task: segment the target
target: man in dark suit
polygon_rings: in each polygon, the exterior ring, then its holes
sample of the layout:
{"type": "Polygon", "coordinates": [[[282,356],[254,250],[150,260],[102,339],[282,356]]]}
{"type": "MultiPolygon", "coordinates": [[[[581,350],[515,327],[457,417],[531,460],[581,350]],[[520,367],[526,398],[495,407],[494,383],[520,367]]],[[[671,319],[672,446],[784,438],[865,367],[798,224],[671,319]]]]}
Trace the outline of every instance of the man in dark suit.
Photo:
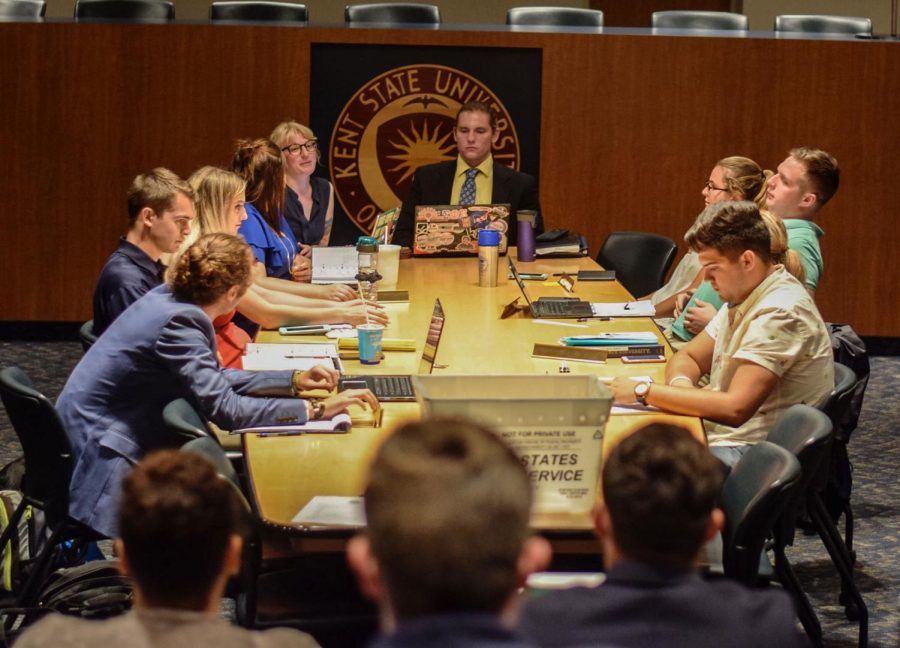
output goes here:
{"type": "Polygon", "coordinates": [[[594,645],[600,641],[625,648],[650,646],[695,648],[775,646],[788,647],[808,645],[796,626],[794,605],[785,592],[774,590],[751,590],[736,582],[723,579],[705,582],[696,571],[700,547],[721,530],[725,515],[715,506],[721,490],[722,472],[710,452],[685,429],[665,424],[651,424],[628,437],[613,449],[605,463],[602,476],[603,501],[595,508],[595,527],[601,541],[607,580],[596,588],[573,588],[527,601],[519,626],[522,634],[540,646],[560,647],[594,645]]]}
{"type": "MultiPolygon", "coordinates": [[[[412,247],[415,210],[416,205],[487,204],[510,203],[509,245],[516,245],[516,214],[519,209],[540,210],[537,185],[533,177],[493,160],[491,150],[500,135],[496,114],[486,105],[480,102],[469,102],[462,106],[457,114],[456,126],[453,132],[458,151],[457,159],[423,166],[417,169],[410,189],[404,201],[393,239],[393,243],[412,247]]],[[[539,220],[536,227],[538,234],[543,229],[539,220]]]]}
{"type": "Polygon", "coordinates": [[[532,495],[528,475],[513,451],[498,436],[483,427],[463,421],[434,419],[405,425],[383,443],[373,463],[365,493],[366,532],[348,543],[348,560],[359,581],[361,590],[381,606],[383,635],[374,645],[378,648],[453,648],[524,648],[525,644],[500,619],[510,612],[518,589],[530,573],[544,568],[550,559],[549,543],[541,537],[529,537],[528,526],[532,495]]]}

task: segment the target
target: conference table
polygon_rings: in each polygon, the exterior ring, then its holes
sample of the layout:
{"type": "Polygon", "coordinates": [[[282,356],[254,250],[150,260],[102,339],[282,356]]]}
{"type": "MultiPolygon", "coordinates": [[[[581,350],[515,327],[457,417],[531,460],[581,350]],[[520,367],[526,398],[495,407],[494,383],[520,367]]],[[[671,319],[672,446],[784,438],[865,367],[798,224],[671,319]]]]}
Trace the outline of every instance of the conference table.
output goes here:
{"type": "MultiPolygon", "coordinates": [[[[507,259],[501,258],[497,287],[479,287],[476,258],[402,258],[397,289],[409,290],[409,302],[384,304],[391,321],[384,332],[385,338],[415,339],[416,352],[386,351],[379,365],[361,365],[358,360],[342,360],[346,374],[416,374],[435,298],[440,298],[445,315],[445,326],[435,360],[434,375],[510,374],[559,375],[561,366],[560,360],[531,357],[534,343],[556,344],[561,337],[607,331],[654,331],[663,345],[663,335],[651,318],[615,318],[608,321],[536,320],[522,310],[507,319],[499,319],[505,305],[522,295],[515,281],[507,277],[507,259]]],[[[294,525],[291,519],[316,496],[359,496],[364,492],[368,466],[381,442],[401,423],[421,417],[418,403],[385,403],[380,427],[355,427],[345,434],[310,434],[273,437],[245,434],[242,439],[247,474],[255,507],[267,530],[267,549],[274,554],[339,551],[354,529],[294,525]]],[[[633,298],[617,281],[576,282],[573,294],[566,293],[554,274],[600,268],[588,257],[514,262],[521,272],[548,273],[548,280],[525,282],[530,296],[575,296],[587,301],[622,302],[633,298]]],[[[531,527],[551,538],[556,552],[597,553],[597,545],[590,532],[592,524],[589,510],[569,513],[534,513],[531,527]]],[[[699,418],[644,412],[609,416],[602,443],[603,455],[622,437],[652,421],[674,422],[691,430],[698,438],[705,439],[699,418]]],[[[602,364],[568,361],[569,373],[605,376],[650,376],[655,382],[663,382],[665,364],[624,364],[616,358],[602,364]]],[[[256,341],[263,343],[325,342],[326,337],[285,337],[274,331],[262,331],[256,341]]],[[[667,360],[673,351],[666,345],[667,360]]]]}

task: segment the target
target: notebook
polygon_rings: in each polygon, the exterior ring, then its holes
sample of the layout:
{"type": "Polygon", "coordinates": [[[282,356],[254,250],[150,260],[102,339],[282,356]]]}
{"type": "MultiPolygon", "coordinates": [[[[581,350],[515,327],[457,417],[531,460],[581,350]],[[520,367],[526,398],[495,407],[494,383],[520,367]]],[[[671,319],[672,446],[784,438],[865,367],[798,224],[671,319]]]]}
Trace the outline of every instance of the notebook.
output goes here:
{"type": "Polygon", "coordinates": [[[424,205],[416,206],[414,223],[413,252],[414,256],[473,256],[477,254],[478,230],[487,228],[499,231],[501,235],[499,250],[501,255],[506,253],[508,238],[510,204],[472,205],[467,206],[451,205],[424,205]]]}
{"type": "Polygon", "coordinates": [[[541,298],[536,301],[532,301],[522,280],[511,258],[508,258],[508,265],[531,311],[533,317],[540,318],[572,319],[586,317],[593,317],[593,310],[590,303],[575,299],[564,298],[560,299],[551,299],[541,298]]]}
{"type": "MultiPolygon", "coordinates": [[[[369,388],[380,402],[414,402],[416,398],[410,375],[359,375],[357,376],[343,376],[339,381],[338,390],[369,388]]],[[[445,318],[440,299],[435,299],[433,311],[426,333],[425,343],[418,371],[419,374],[430,374],[433,369],[437,351],[444,327],[445,318]]]]}

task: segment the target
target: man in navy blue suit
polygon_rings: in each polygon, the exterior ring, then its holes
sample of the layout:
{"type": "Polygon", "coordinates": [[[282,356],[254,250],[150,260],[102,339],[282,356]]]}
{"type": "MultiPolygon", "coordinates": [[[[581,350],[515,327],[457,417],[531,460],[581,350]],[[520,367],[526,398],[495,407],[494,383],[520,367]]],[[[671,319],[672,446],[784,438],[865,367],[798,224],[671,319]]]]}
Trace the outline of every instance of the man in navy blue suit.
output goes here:
{"type": "Polygon", "coordinates": [[[665,424],[651,424],[626,438],[611,451],[602,472],[603,501],[595,508],[595,527],[601,541],[607,580],[596,588],[572,588],[527,601],[519,626],[523,635],[540,646],[555,647],[593,645],[602,642],[625,648],[637,647],[734,648],[764,646],[794,647],[808,645],[796,625],[794,605],[786,593],[775,590],[753,591],[736,582],[723,579],[704,581],[696,571],[701,546],[721,530],[725,515],[715,506],[721,492],[722,472],[714,456],[685,429],[665,424]]]}
{"type": "Polygon", "coordinates": [[[377,648],[417,647],[515,648],[525,645],[499,618],[509,612],[513,598],[529,573],[544,568],[551,558],[547,540],[528,536],[532,489],[526,471],[512,450],[489,430],[464,421],[432,419],[403,426],[383,444],[372,466],[365,496],[367,530],[348,544],[348,560],[358,579],[362,591],[381,606],[383,635],[376,643],[377,648]]]}
{"type": "MultiPolygon", "coordinates": [[[[519,209],[540,211],[536,181],[531,175],[516,171],[492,159],[492,147],[500,135],[496,114],[486,104],[472,101],[462,106],[458,112],[453,133],[458,152],[457,159],[423,166],[417,169],[410,189],[404,201],[393,238],[393,243],[411,247],[414,227],[415,206],[421,205],[499,204],[510,203],[509,245],[516,245],[516,214],[519,209]],[[473,188],[467,188],[468,174],[472,175],[473,188]]],[[[538,234],[543,230],[539,221],[536,225],[538,234]]]]}

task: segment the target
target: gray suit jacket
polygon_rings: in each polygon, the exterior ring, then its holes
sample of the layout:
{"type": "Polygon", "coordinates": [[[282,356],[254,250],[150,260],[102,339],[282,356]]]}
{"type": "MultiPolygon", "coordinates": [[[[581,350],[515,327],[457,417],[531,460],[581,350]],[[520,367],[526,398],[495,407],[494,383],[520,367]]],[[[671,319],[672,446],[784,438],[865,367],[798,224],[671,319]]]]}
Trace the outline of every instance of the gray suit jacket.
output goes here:
{"type": "Polygon", "coordinates": [[[297,424],[306,420],[306,403],[300,399],[253,397],[256,392],[290,394],[291,371],[251,372],[220,368],[216,359],[214,330],[208,316],[196,305],[179,302],[165,284],[147,293],[118,317],[76,366],[56,404],[73,447],[74,469],[71,485],[70,515],[105,535],[114,536],[120,482],[134,464],[150,451],[175,444],[165,430],[162,418],[163,407],[174,398],[187,398],[199,412],[225,430],[264,424],[297,424]]]}

